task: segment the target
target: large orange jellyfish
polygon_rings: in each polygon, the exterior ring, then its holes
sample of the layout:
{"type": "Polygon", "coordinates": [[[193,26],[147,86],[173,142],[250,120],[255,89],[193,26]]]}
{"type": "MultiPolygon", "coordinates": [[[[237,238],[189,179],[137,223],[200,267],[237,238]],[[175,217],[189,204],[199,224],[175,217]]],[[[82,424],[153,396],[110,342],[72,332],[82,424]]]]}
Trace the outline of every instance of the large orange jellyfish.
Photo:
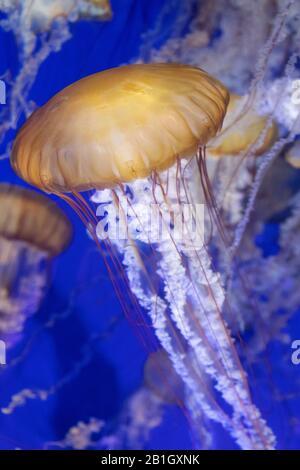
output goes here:
{"type": "Polygon", "coordinates": [[[116,292],[127,315],[140,317],[147,312],[153,330],[185,387],[184,409],[188,410],[192,421],[196,422],[201,414],[222,424],[243,449],[269,449],[274,447],[274,437],[252,401],[247,379],[241,365],[228,328],[222,314],[225,302],[225,291],[209,250],[209,243],[213,236],[219,235],[226,246],[226,236],[215,203],[206,169],[205,146],[221,129],[229,98],[228,90],[218,81],[199,68],[176,64],[150,64],[125,66],[105,71],[85,78],[64,89],[30,117],[18,134],[12,152],[11,161],[15,170],[23,179],[47,192],[55,193],[71,204],[86,224],[101,251],[105,247],[112,258],[108,266],[116,292]],[[97,190],[91,200],[98,204],[97,217],[79,191],[97,190]],[[207,203],[208,233],[204,235],[203,203],[207,203]],[[131,305],[125,305],[123,293],[126,289],[130,293],[131,305]]]}
{"type": "Polygon", "coordinates": [[[46,289],[48,282],[50,259],[62,252],[69,242],[72,232],[70,223],[62,211],[49,199],[33,191],[16,186],[3,183],[0,186],[0,204],[1,208],[0,219],[0,338],[4,340],[8,347],[15,344],[22,332],[26,318],[37,311],[46,289]]]}

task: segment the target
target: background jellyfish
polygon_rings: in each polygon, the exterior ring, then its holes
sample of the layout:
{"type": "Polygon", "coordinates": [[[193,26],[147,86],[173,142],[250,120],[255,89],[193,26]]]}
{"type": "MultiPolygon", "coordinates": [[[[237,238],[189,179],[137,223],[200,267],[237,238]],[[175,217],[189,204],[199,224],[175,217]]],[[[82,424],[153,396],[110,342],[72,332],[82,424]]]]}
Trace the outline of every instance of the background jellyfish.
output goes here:
{"type": "MultiPolygon", "coordinates": [[[[222,224],[214,207],[214,200],[210,190],[205,161],[205,145],[220,129],[228,100],[227,92],[221,84],[199,69],[173,64],[137,65],[110,70],[85,78],[57,95],[31,117],[20,131],[14,144],[12,155],[12,166],[26,181],[61,196],[63,192],[71,191],[76,199],[63,196],[75,209],[89,228],[96,221],[78,191],[114,186],[112,190],[99,191],[92,201],[102,204],[100,216],[108,206],[109,215],[103,224],[109,224],[118,219],[119,227],[126,226],[126,235],[111,240],[108,231],[107,248],[111,249],[110,243],[115,244],[122,257],[128,279],[124,278],[114,287],[126,314],[131,316],[120,294],[129,280],[129,288],[149,315],[159,341],[169,355],[175,369],[187,386],[187,394],[193,394],[192,416],[199,408],[211,419],[217,421],[231,433],[242,448],[273,448],[274,438],[252,402],[247,382],[222,314],[225,295],[221,279],[207,248],[211,235],[206,242],[200,228],[201,216],[197,212],[197,202],[206,202],[209,206],[209,216],[226,245],[226,234],[222,232],[222,224]],[[155,206],[163,226],[162,236],[158,233],[159,225],[153,233],[144,211],[155,206]],[[229,414],[219,404],[210,389],[213,384],[220,397],[233,408],[229,414]],[[190,208],[196,231],[189,227],[181,210],[184,205],[190,208]],[[143,246],[149,246],[153,253],[152,268],[144,258],[143,246]],[[198,144],[197,156],[182,163],[180,157],[194,152],[198,144]],[[156,277],[162,285],[163,295],[159,295],[156,277]],[[70,123],[62,130],[59,124],[61,120],[70,123]],[[170,222],[170,205],[174,220],[170,222]],[[179,228],[176,219],[181,218],[179,228]]],[[[112,251],[112,263],[108,269],[118,273],[122,268],[112,251]]],[[[101,239],[103,234],[98,225],[96,235],[101,239]]]]}
{"type": "MultiPolygon", "coordinates": [[[[71,35],[68,23],[84,19],[106,20],[111,17],[110,5],[108,0],[56,0],[52,1],[46,0],[0,0],[0,7],[1,16],[0,25],[3,30],[14,33],[16,53],[18,57],[18,65],[16,69],[0,70],[0,72],[8,85],[7,89],[8,97],[8,106],[1,108],[0,113],[1,122],[0,129],[0,143],[4,140],[8,132],[16,129],[22,116],[28,117],[35,107],[34,101],[27,99],[40,67],[52,52],[58,52],[66,41],[70,39],[71,35]]],[[[8,149],[3,153],[2,158],[8,158],[10,148],[8,143],[8,149]]]]}
{"type": "Polygon", "coordinates": [[[106,449],[143,449],[153,431],[160,426],[163,421],[168,407],[177,405],[177,400],[183,392],[183,384],[180,378],[174,370],[172,364],[164,350],[158,349],[157,351],[150,353],[144,365],[143,374],[144,380],[142,385],[127,401],[118,419],[116,429],[109,434],[104,432],[98,443],[98,447],[106,449]],[[164,382],[162,379],[162,374],[168,377],[164,382]],[[159,371],[156,365],[160,364],[159,371]]]}
{"type": "MultiPolygon", "coordinates": [[[[143,375],[144,379],[141,387],[131,395],[125,403],[118,417],[112,425],[93,417],[87,422],[80,421],[70,428],[63,439],[59,441],[47,443],[46,448],[60,448],[85,449],[90,448],[115,450],[128,449],[143,449],[149,440],[151,433],[161,425],[167,413],[168,408],[176,406],[178,397],[184,394],[184,386],[179,376],[174,370],[171,362],[164,350],[160,349],[149,354],[143,368],[143,375]],[[169,379],[165,382],[160,379],[162,371],[169,379]],[[157,364],[159,360],[160,371],[158,371],[157,364]]],[[[197,447],[208,448],[211,444],[211,437],[205,426],[205,418],[199,414],[197,425],[202,425],[201,441],[197,442],[197,447]]]]}
{"type": "Polygon", "coordinates": [[[255,109],[248,109],[244,111],[248,97],[240,97],[231,93],[230,101],[224,122],[223,130],[208,149],[208,169],[212,183],[217,189],[217,195],[218,205],[224,216],[224,220],[231,237],[244,212],[246,201],[246,196],[253,182],[256,164],[256,159],[266,153],[272,146],[276,140],[277,134],[277,128],[274,121],[268,122],[268,117],[258,113],[255,109]]]}
{"type": "Polygon", "coordinates": [[[76,0],[56,0],[52,1],[44,0],[33,0],[24,10],[24,17],[26,14],[26,20],[30,25],[31,29],[35,32],[42,32],[51,29],[52,23],[59,18],[62,17],[73,19],[90,18],[101,20],[107,19],[111,17],[111,12],[109,0],[85,0],[81,2],[77,2],[76,0]]]}
{"type": "Polygon", "coordinates": [[[1,288],[0,303],[0,332],[1,338],[10,347],[17,341],[22,332],[25,320],[37,311],[48,284],[51,258],[59,254],[70,243],[71,231],[71,225],[63,213],[48,199],[32,191],[21,188],[17,186],[1,183],[0,188],[1,214],[0,221],[0,249],[1,255],[0,284],[1,288]]]}

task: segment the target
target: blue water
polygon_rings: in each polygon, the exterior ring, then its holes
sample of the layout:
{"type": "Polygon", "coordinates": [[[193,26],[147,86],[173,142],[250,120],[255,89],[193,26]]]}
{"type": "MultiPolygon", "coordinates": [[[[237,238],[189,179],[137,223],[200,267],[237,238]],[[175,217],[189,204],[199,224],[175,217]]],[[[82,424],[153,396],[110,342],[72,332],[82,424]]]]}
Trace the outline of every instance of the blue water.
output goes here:
{"type": "MultiPolygon", "coordinates": [[[[0,377],[0,406],[6,405],[10,396],[24,388],[48,389],[72,369],[76,361],[80,360],[82,347],[88,342],[94,333],[103,332],[102,337],[91,345],[92,358],[79,374],[46,401],[32,400],[9,416],[0,415],[0,448],[43,448],[46,442],[62,439],[69,428],[81,420],[86,422],[92,416],[106,421],[113,430],[126,399],[141,386],[143,379],[143,365],[146,358],[146,351],[134,329],[126,320],[117,301],[102,260],[77,217],[64,203],[55,199],[68,215],[74,227],[74,236],[70,247],[54,261],[51,285],[39,311],[28,321],[23,340],[16,348],[9,360],[23,351],[29,339],[35,334],[29,353],[19,365],[7,369],[0,377]],[[55,314],[61,317],[52,328],[41,328],[55,314]]],[[[51,96],[64,87],[86,75],[127,62],[138,55],[142,35],[153,25],[167,0],[112,0],[113,21],[102,24],[95,22],[77,22],[71,26],[72,39],[65,44],[59,53],[52,54],[41,67],[30,97],[39,105],[44,104],[51,96]]],[[[164,424],[152,434],[145,448],[166,449],[190,448],[193,444],[185,418],[176,406],[166,406],[164,424]]],[[[287,416],[295,416],[300,409],[286,409],[278,404],[278,412],[272,412],[272,425],[281,440],[281,446],[299,447],[297,434],[290,437],[287,416]]],[[[18,67],[15,45],[11,34],[0,32],[0,74],[8,68],[15,74],[18,67]]],[[[220,428],[214,427],[215,448],[236,448],[231,439],[220,428]]],[[[0,180],[24,185],[12,171],[8,161],[0,161],[0,180]]],[[[276,244],[275,231],[270,227],[259,241],[272,250],[276,244]]],[[[168,36],[169,24],[173,19],[171,13],[166,20],[162,41],[168,36]]],[[[262,391],[260,399],[267,414],[269,413],[268,399],[262,391]]],[[[269,352],[273,361],[280,360],[281,350],[269,352]]],[[[257,373],[263,377],[263,370],[259,369],[257,373]]]]}

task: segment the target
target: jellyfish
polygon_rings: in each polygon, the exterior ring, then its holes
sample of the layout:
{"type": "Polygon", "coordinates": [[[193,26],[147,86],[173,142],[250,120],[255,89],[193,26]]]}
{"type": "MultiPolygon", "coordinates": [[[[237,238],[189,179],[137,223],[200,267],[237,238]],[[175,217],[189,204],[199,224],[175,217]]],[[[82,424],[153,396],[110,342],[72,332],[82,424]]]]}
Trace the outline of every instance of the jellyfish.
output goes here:
{"type": "Polygon", "coordinates": [[[208,171],[213,185],[218,187],[217,199],[219,208],[223,211],[224,219],[231,233],[242,218],[248,194],[252,186],[258,163],[257,157],[261,157],[268,152],[276,141],[278,134],[277,124],[274,120],[260,111],[257,103],[248,95],[242,96],[231,93],[228,108],[224,121],[222,132],[207,146],[207,161],[208,171]]]}
{"type": "Polygon", "coordinates": [[[174,370],[169,357],[163,349],[158,349],[157,351],[150,353],[144,366],[144,382],[146,387],[160,400],[165,403],[174,403],[184,394],[181,380],[174,370]],[[157,366],[158,362],[160,366],[159,370],[157,366]]]}
{"type": "Polygon", "coordinates": [[[273,145],[277,137],[277,126],[272,119],[268,127],[268,117],[261,114],[259,114],[259,110],[255,110],[255,106],[249,107],[249,96],[241,96],[231,93],[227,113],[223,125],[224,129],[220,136],[216,138],[209,154],[216,156],[229,155],[237,155],[243,152],[249,151],[250,147],[256,144],[256,148],[252,149],[255,156],[261,155],[273,145]],[[231,125],[235,122],[236,125],[231,125]],[[261,136],[261,141],[258,140],[261,136]]]}
{"type": "MultiPolygon", "coordinates": [[[[139,393],[143,392],[148,398],[149,403],[157,404],[149,409],[157,409],[156,416],[161,418],[161,422],[164,417],[165,408],[171,406],[180,406],[180,402],[187,403],[190,409],[193,410],[193,415],[189,419],[191,429],[190,436],[193,442],[193,448],[207,449],[212,447],[212,431],[208,421],[201,409],[193,404],[193,396],[186,395],[186,389],[181,378],[176,372],[170,359],[166,352],[162,349],[157,349],[156,351],[149,354],[144,366],[144,386],[139,393]]],[[[152,417],[152,422],[155,420],[152,417]]]]}
{"type": "Polygon", "coordinates": [[[72,231],[70,223],[62,211],[52,202],[48,198],[33,191],[13,185],[2,183],[0,189],[1,212],[0,219],[0,338],[5,341],[7,347],[13,347],[21,337],[26,319],[37,311],[45,293],[49,279],[51,260],[63,251],[69,243],[72,231]]]}
{"type": "Polygon", "coordinates": [[[154,430],[158,428],[164,421],[165,409],[168,406],[176,406],[183,391],[182,382],[180,378],[176,373],[168,356],[165,351],[160,348],[155,351],[150,353],[144,364],[143,373],[143,380],[141,386],[125,401],[113,432],[105,433],[105,431],[98,444],[99,449],[143,449],[145,446],[154,430]],[[159,362],[160,367],[157,366],[159,362]]]}
{"type": "Polygon", "coordinates": [[[229,99],[229,93],[222,83],[199,68],[178,64],[160,64],[122,66],[89,76],[64,89],[31,116],[18,133],[11,155],[11,162],[16,173],[29,183],[49,193],[58,195],[72,206],[85,224],[103,256],[119,300],[127,317],[147,325],[150,320],[151,329],[186,387],[186,396],[192,397],[186,407],[191,415],[197,415],[200,409],[207,419],[220,423],[243,449],[272,449],[275,444],[275,437],[252,400],[248,379],[240,361],[232,336],[222,314],[226,300],[226,292],[210,250],[210,241],[219,236],[226,250],[227,235],[217,209],[206,168],[206,144],[217,135],[222,125],[229,99]],[[98,205],[96,213],[82,194],[94,189],[91,202],[98,205]],[[124,292],[128,293],[129,301],[125,300],[124,292]]]}
{"type": "Polygon", "coordinates": [[[81,2],[77,2],[76,0],[32,0],[28,8],[28,17],[27,21],[30,21],[32,29],[37,32],[41,32],[49,30],[51,28],[52,22],[61,17],[67,17],[72,13],[80,19],[92,18],[98,20],[103,20],[111,18],[111,10],[109,0],[85,0],[81,2]]]}

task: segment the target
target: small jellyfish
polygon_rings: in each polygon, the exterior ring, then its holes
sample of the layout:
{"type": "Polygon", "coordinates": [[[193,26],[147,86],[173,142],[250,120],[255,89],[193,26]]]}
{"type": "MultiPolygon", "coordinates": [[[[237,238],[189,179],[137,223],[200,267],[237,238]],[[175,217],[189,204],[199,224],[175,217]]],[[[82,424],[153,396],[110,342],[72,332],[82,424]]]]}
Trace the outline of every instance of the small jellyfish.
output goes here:
{"type": "Polygon", "coordinates": [[[263,155],[268,152],[276,141],[278,136],[278,130],[275,121],[268,116],[261,113],[257,108],[257,103],[248,96],[241,96],[231,93],[227,112],[224,120],[222,132],[210,143],[207,149],[208,160],[207,165],[210,178],[218,189],[217,201],[225,216],[227,225],[233,229],[243,217],[250,190],[253,186],[254,178],[263,155]]]}
{"type": "Polygon", "coordinates": [[[79,2],[75,0],[32,0],[29,5],[27,15],[27,22],[30,18],[32,29],[37,32],[41,32],[49,30],[54,20],[61,17],[68,17],[73,12],[80,18],[92,18],[102,20],[111,18],[111,9],[109,0],[86,0],[79,2]]]}
{"type": "Polygon", "coordinates": [[[180,378],[176,373],[168,356],[163,349],[158,349],[158,350],[150,354],[147,359],[144,366],[144,384],[156,397],[164,403],[171,404],[180,404],[179,400],[183,400],[184,390],[183,384],[180,378]]]}
{"type": "Polygon", "coordinates": [[[152,401],[157,403],[156,408],[163,419],[163,409],[167,406],[175,405],[179,407],[184,411],[184,407],[188,402],[194,414],[188,416],[190,427],[196,429],[195,435],[198,439],[194,444],[196,448],[206,449],[211,447],[211,437],[208,428],[208,424],[204,414],[199,407],[193,408],[192,402],[194,397],[186,395],[186,389],[182,380],[175,371],[172,363],[166,352],[162,349],[159,349],[154,352],[150,353],[144,365],[144,387],[148,392],[148,397],[152,397],[152,401]]]}
{"type": "Polygon", "coordinates": [[[63,90],[32,115],[18,133],[11,156],[12,167],[23,179],[45,191],[59,195],[74,208],[88,228],[102,254],[106,247],[103,259],[107,265],[116,293],[127,316],[143,323],[146,311],[156,337],[168,355],[174,369],[183,381],[191,414],[196,416],[199,410],[209,419],[221,423],[243,449],[272,449],[276,440],[252,400],[247,378],[240,361],[228,327],[223,318],[226,294],[220,274],[216,269],[209,247],[214,236],[218,235],[227,249],[227,236],[217,209],[206,167],[206,146],[217,134],[221,128],[229,99],[229,92],[220,82],[199,68],[178,64],[156,64],[123,66],[86,77],[63,90]],[[80,192],[96,190],[91,200],[99,205],[96,216],[92,208],[80,192]],[[204,219],[207,215],[209,231],[204,235],[204,219]],[[124,292],[128,292],[130,303],[125,303],[124,292]],[[204,204],[208,211],[204,215],[204,204]],[[107,254],[112,258],[109,264],[107,254]]]}
{"type": "MultiPolygon", "coordinates": [[[[23,117],[28,117],[36,107],[35,103],[29,98],[32,87],[36,79],[40,66],[52,52],[58,52],[66,41],[71,37],[70,23],[80,20],[93,20],[101,22],[110,19],[112,14],[109,0],[32,0],[26,1],[22,0],[0,1],[1,19],[1,27],[13,33],[17,48],[18,62],[17,73],[11,69],[6,71],[6,76],[10,78],[11,85],[7,94],[7,106],[0,108],[0,144],[4,139],[9,131],[17,129],[18,124],[23,117]]],[[[10,152],[11,144],[11,139],[9,138],[7,147],[0,159],[7,158],[10,152]]]]}
{"type": "Polygon", "coordinates": [[[0,203],[1,207],[0,222],[0,338],[5,341],[7,347],[13,346],[21,336],[25,321],[28,317],[36,312],[44,295],[48,283],[50,260],[64,250],[69,243],[72,231],[70,223],[62,211],[50,200],[36,192],[13,185],[2,183],[0,187],[0,203]]]}
{"type": "Polygon", "coordinates": [[[277,136],[277,126],[273,120],[268,126],[268,116],[260,115],[248,102],[250,97],[246,96],[243,97],[235,94],[231,94],[227,112],[223,125],[223,130],[220,136],[216,137],[209,151],[210,155],[214,156],[235,155],[245,152],[253,147],[253,152],[255,156],[259,156],[269,149],[276,140],[277,136]]]}

